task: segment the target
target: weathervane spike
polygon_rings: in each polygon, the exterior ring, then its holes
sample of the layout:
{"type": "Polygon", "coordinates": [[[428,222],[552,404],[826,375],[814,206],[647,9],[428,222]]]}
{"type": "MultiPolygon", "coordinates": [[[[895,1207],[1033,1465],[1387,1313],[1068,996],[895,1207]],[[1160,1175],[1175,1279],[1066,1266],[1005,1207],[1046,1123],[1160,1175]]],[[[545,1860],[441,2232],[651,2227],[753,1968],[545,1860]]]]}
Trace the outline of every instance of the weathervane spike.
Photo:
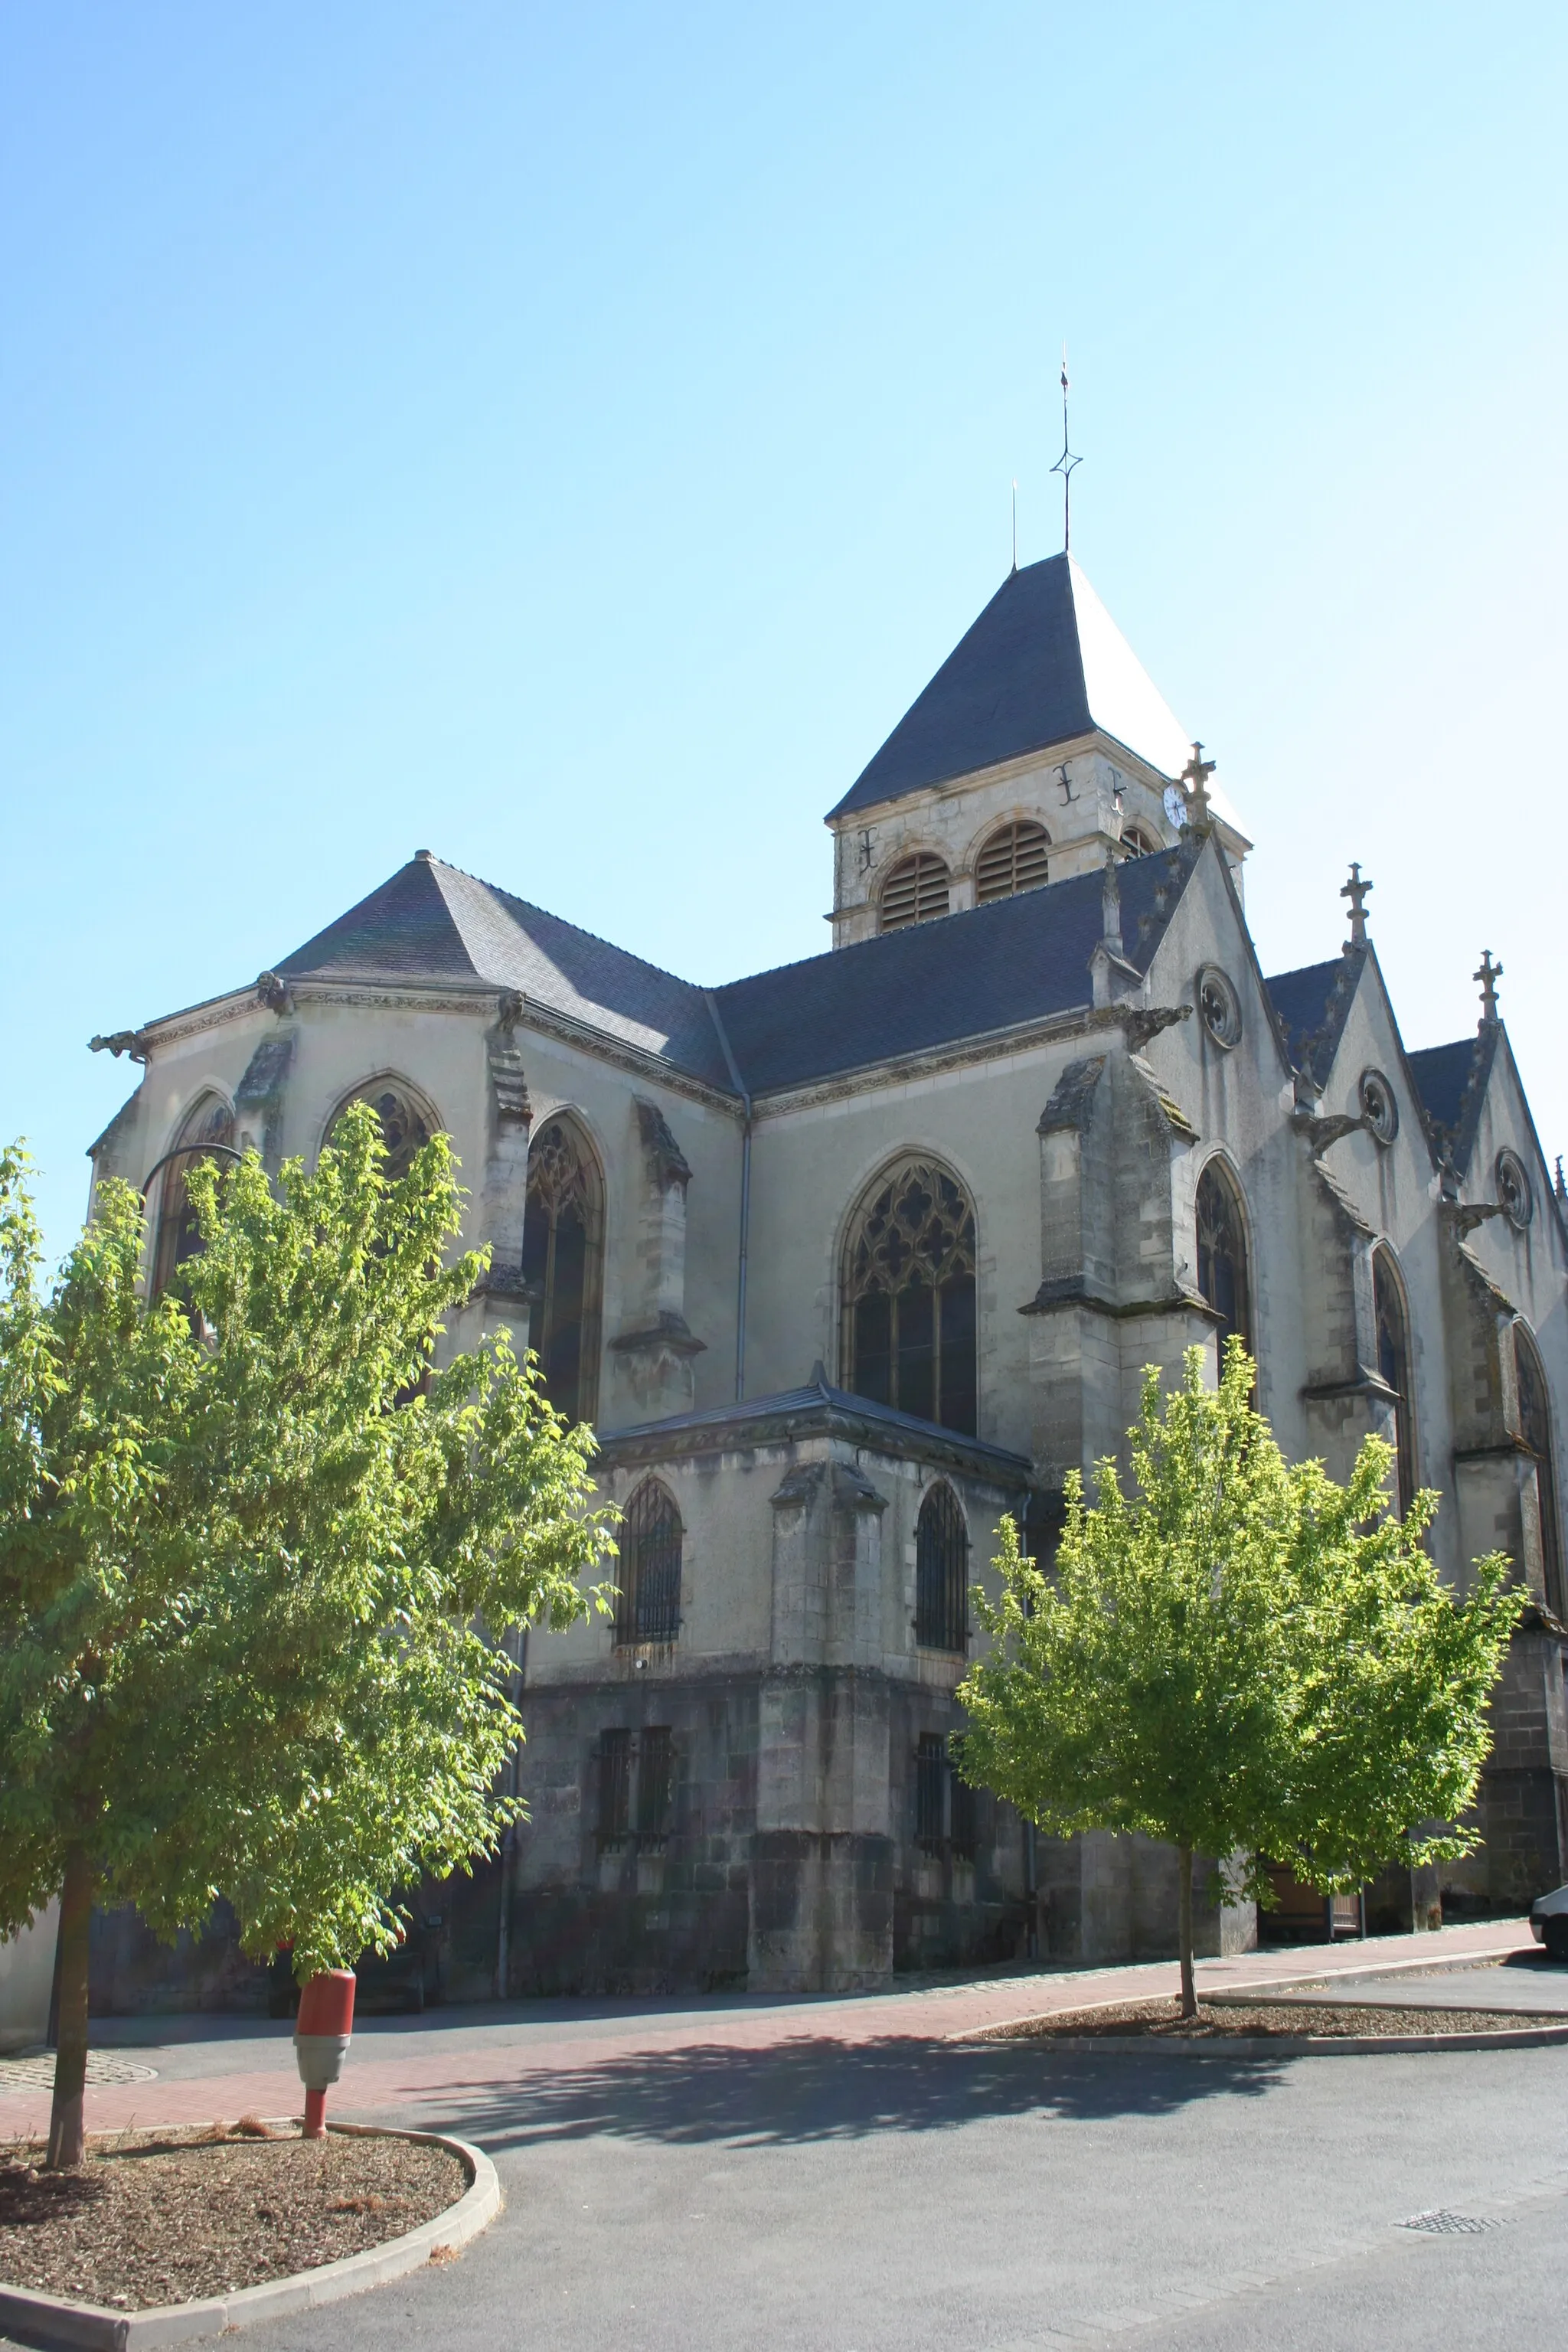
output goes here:
{"type": "Polygon", "coordinates": [[[1064,553],[1070,552],[1070,476],[1082,459],[1071,453],[1068,434],[1068,380],[1066,345],[1064,341],[1060,377],[1062,399],[1063,446],[1061,456],[1050,470],[1062,476],[1064,494],[1064,553]]]}

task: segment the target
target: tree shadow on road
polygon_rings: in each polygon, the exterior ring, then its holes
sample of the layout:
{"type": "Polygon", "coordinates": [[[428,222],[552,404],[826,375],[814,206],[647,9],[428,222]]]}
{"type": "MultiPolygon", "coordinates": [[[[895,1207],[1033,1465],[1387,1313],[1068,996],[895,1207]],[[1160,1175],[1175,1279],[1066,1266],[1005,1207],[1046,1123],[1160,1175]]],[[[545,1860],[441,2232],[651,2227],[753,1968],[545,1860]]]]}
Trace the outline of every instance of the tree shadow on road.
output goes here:
{"type": "Polygon", "coordinates": [[[451,2127],[495,2150],[600,2136],[678,2144],[727,2141],[753,2147],[858,2138],[882,2132],[948,2130],[987,2118],[1036,2115],[1077,2120],[1158,2116],[1216,2095],[1260,2096],[1283,2079],[1280,2063],[1264,2058],[1152,2053],[1063,2053],[1024,2043],[960,2044],[901,2036],[857,2043],[805,2035],[763,2050],[698,2044],[677,2050],[623,2054],[509,2080],[454,2082],[439,2101],[451,2127]]]}

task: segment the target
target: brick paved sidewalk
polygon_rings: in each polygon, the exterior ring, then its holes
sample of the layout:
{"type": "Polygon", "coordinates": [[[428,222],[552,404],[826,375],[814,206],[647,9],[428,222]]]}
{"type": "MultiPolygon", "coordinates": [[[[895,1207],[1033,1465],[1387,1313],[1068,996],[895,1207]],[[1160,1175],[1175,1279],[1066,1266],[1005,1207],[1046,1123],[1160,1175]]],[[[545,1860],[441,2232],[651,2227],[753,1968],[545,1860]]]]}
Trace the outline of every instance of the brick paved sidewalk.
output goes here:
{"type": "MultiPolygon", "coordinates": [[[[361,2033],[332,2105],[342,2119],[373,2120],[380,2110],[417,2108],[459,2126],[527,2084],[571,2071],[692,2050],[752,2053],[787,2049],[792,2042],[858,2046],[879,2042],[950,2042],[1015,2019],[1096,2004],[1176,1993],[1180,1981],[1175,1961],[999,1977],[849,1998],[650,2008],[622,2017],[552,2016],[549,2004],[534,2004],[524,2018],[468,2009],[445,2027],[438,2013],[418,2038],[424,2047],[400,2053],[394,2035],[361,2033]],[[447,2045],[432,2053],[427,2043],[439,2033],[447,2045]]],[[[137,2122],[204,2122],[253,2113],[274,2116],[297,2111],[300,2095],[290,2041],[283,2030],[262,2041],[224,2042],[222,2019],[215,2018],[212,2070],[189,2073],[190,2044],[184,2046],[185,2071],[171,2080],[89,2086],[88,2129],[112,2130],[137,2122]]],[[[1535,1948],[1526,1920],[1486,1922],[1422,1934],[1248,1954],[1198,1963],[1199,1990],[1257,1989],[1309,1977],[1337,1977],[1493,1958],[1535,1948]]],[[[37,2134],[47,2128],[49,2097],[35,2084],[8,2093],[0,2065],[0,2137],[37,2134]]],[[[151,2043],[126,2053],[157,2066],[159,2049],[151,2043]]]]}

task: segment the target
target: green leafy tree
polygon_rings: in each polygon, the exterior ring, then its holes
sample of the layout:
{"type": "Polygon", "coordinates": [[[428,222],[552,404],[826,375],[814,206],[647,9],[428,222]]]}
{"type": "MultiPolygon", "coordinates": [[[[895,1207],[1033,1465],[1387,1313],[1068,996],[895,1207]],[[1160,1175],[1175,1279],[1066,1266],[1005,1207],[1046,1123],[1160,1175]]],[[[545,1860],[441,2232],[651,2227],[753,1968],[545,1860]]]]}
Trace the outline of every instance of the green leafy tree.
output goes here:
{"type": "Polygon", "coordinates": [[[447,1139],[432,1139],[403,1178],[390,1181],[374,1111],[352,1107],[313,1171],[289,1162],[273,1189],[254,1154],[223,1174],[209,1161],[187,1176],[205,1248],[181,1270],[182,1296],[145,1299],[145,1223],[140,1196],[113,1181],[47,1297],[21,1152],[0,1154],[0,1933],[15,1932],[62,1889],[59,2037],[48,2162],[82,2160],[89,1912],[94,1900],[132,1901],[161,1935],[199,1926],[220,1894],[235,1906],[245,1948],[258,1958],[291,1941],[299,1977],[390,1948],[401,1930],[393,1892],[417,1874],[469,1865],[523,1808],[497,1790],[521,1732],[503,1638],[532,1621],[563,1628],[605,1597],[585,1581],[612,1551],[606,1510],[589,1507],[591,1435],[553,1412],[504,1332],[435,1370],[442,1316],[470,1294],[488,1263],[483,1253],[448,1257],[461,1203],[447,1139]]]}
{"type": "Polygon", "coordinates": [[[1049,1832],[1142,1832],[1176,1847],[1183,2014],[1194,2014],[1192,1887],[1194,1854],[1225,1859],[1221,1900],[1272,1899],[1262,1858],[1271,1855],[1324,1891],[1361,1885],[1386,1862],[1450,1859],[1474,1848],[1476,1829],[1463,1825],[1489,1745],[1488,1702],[1523,1599],[1501,1554],[1478,1561],[1467,1600],[1446,1588],[1423,1546],[1438,1498],[1424,1490],[1399,1520],[1385,1492],[1393,1449],[1369,1436],[1342,1486],[1315,1461],[1289,1465],[1252,1402],[1255,1371],[1240,1341],[1231,1340],[1217,1392],[1205,1386],[1201,1349],[1188,1350],[1182,1384],[1166,1396],[1151,1368],[1131,1440],[1131,1493],[1110,1459],[1096,1465],[1094,1505],[1069,1473],[1065,1528],[1051,1575],[1021,1556],[1012,1522],[1003,1522],[999,1600],[976,1591],[976,1612],[994,1642],[958,1691],[970,1722],[959,1746],[963,1778],[991,1787],[1049,1832]]]}

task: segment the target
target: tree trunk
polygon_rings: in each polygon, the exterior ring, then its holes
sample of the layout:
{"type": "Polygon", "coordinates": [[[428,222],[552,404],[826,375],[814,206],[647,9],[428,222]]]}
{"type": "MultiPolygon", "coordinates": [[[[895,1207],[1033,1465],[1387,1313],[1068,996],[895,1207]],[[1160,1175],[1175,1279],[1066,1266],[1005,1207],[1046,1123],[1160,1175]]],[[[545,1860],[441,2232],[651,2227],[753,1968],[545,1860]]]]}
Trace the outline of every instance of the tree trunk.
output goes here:
{"type": "Polygon", "coordinates": [[[1181,2013],[1184,2018],[1194,2018],[1197,2012],[1194,1979],[1192,1878],[1193,1851],[1190,1843],[1178,1844],[1179,1892],[1179,1950],[1181,1975],[1181,2013]]]}
{"type": "Polygon", "coordinates": [[[59,1924],[59,2002],[57,2053],[47,2167],[52,2170],[79,2167],[85,2157],[85,2081],[89,2035],[89,1928],[94,1874],[86,1850],[73,1846],[67,1853],[59,1924]]]}

